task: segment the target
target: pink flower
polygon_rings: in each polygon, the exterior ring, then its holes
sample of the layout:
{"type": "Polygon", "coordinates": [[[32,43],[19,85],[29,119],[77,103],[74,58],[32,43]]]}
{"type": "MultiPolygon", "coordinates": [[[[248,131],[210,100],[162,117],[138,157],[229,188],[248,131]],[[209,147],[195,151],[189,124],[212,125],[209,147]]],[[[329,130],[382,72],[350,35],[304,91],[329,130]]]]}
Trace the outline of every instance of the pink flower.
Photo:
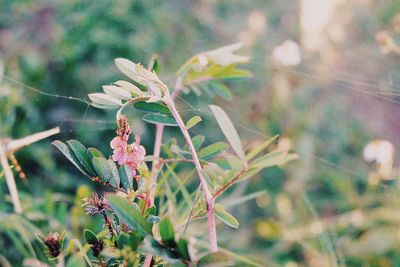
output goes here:
{"type": "Polygon", "coordinates": [[[126,162],[124,163],[132,169],[132,170],[136,170],[144,160],[145,158],[146,153],[145,148],[141,145],[140,144],[140,139],[138,135],[135,135],[135,143],[133,143],[127,147],[126,162]]]}
{"type": "Polygon", "coordinates": [[[114,138],[113,138],[110,144],[110,145],[113,150],[113,154],[112,158],[113,160],[118,162],[119,165],[121,165],[125,164],[126,158],[126,151],[128,146],[127,141],[125,141],[122,137],[118,136],[114,138]]]}
{"type": "Polygon", "coordinates": [[[123,114],[118,119],[118,125],[117,134],[118,136],[114,137],[110,143],[110,145],[113,150],[113,154],[112,159],[118,162],[119,165],[124,165],[128,166],[131,172],[132,180],[136,175],[136,171],[141,165],[145,158],[146,152],[144,147],[140,143],[140,139],[138,135],[135,135],[135,142],[129,145],[128,144],[128,140],[131,133],[132,132],[127,119],[123,114]]]}

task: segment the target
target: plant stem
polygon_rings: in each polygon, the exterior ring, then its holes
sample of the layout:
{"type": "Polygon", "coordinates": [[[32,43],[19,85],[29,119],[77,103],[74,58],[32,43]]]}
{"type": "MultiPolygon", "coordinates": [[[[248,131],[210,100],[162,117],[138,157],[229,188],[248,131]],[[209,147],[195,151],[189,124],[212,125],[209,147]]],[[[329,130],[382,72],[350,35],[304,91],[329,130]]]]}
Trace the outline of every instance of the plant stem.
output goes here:
{"type": "MultiPolygon", "coordinates": [[[[160,168],[160,156],[162,140],[164,129],[164,125],[160,124],[156,124],[156,129],[154,146],[153,155],[152,170],[150,182],[151,184],[149,195],[149,200],[148,198],[150,208],[154,204],[155,190],[155,186],[152,185],[157,183],[157,178],[160,168]]],[[[174,91],[171,99],[175,99],[181,90],[183,90],[184,86],[182,82],[182,78],[180,76],[176,82],[174,91]]],[[[147,254],[144,262],[142,267],[149,267],[152,261],[152,254],[147,254]]]]}
{"type": "Polygon", "coordinates": [[[237,173],[232,179],[218,190],[213,194],[213,198],[215,199],[221,194],[224,192],[238,180],[246,170],[247,169],[243,169],[237,173]]]}
{"type": "Polygon", "coordinates": [[[143,267],[150,267],[152,262],[152,256],[151,254],[147,254],[145,260],[143,264],[143,267]]]}
{"type": "Polygon", "coordinates": [[[209,234],[210,250],[212,252],[216,252],[218,249],[217,242],[216,227],[214,207],[214,199],[208,187],[207,182],[202,172],[202,167],[199,160],[198,156],[192,141],[189,133],[182,119],[175,106],[174,102],[169,94],[164,96],[164,103],[167,105],[176,121],[185,139],[191,153],[196,170],[199,177],[205,201],[207,210],[208,234],[209,234]]]}

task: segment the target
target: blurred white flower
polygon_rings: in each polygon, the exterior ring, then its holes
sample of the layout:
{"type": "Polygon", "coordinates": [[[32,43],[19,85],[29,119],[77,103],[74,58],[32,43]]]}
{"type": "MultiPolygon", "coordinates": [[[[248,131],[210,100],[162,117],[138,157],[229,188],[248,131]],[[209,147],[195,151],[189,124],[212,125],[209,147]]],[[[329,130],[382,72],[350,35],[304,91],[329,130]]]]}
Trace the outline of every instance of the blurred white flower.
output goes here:
{"type": "Polygon", "coordinates": [[[248,29],[257,34],[261,34],[265,31],[267,24],[267,22],[266,17],[264,13],[259,11],[253,11],[248,15],[247,20],[247,25],[248,29]]]}
{"type": "Polygon", "coordinates": [[[295,66],[300,64],[301,62],[301,54],[299,45],[295,42],[291,40],[286,40],[280,45],[275,47],[273,50],[272,56],[274,61],[285,66],[295,66]]]}
{"type": "MultiPolygon", "coordinates": [[[[392,173],[393,165],[393,159],[395,150],[393,145],[389,141],[383,140],[373,140],[365,146],[363,153],[363,158],[368,162],[375,162],[379,165],[377,170],[377,174],[384,179],[393,179],[394,177],[392,173]]],[[[374,176],[370,176],[371,180],[374,176]]]]}
{"type": "Polygon", "coordinates": [[[379,164],[387,164],[391,162],[392,162],[394,153],[394,146],[389,141],[383,140],[373,140],[365,146],[363,153],[363,157],[367,162],[371,162],[375,161],[379,164]]]}

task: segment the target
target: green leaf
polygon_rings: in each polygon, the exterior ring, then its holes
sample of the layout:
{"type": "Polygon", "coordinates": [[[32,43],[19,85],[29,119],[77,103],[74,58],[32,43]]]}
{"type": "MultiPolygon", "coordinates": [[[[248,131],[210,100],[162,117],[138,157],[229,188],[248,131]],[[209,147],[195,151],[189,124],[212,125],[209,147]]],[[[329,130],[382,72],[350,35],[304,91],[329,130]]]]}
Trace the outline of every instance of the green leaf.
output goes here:
{"type": "Polygon", "coordinates": [[[90,160],[91,159],[94,157],[100,157],[105,158],[105,157],[98,149],[90,147],[89,149],[88,147],[88,152],[89,156],[91,156],[90,160]]]}
{"type": "Polygon", "coordinates": [[[94,93],[92,94],[88,94],[89,99],[95,104],[99,106],[104,106],[107,108],[116,108],[122,106],[122,104],[121,100],[117,99],[106,94],[100,93],[94,93]]]}
{"type": "Polygon", "coordinates": [[[233,264],[233,258],[229,255],[220,251],[212,253],[210,253],[206,255],[199,259],[198,264],[199,267],[222,267],[229,266],[233,264]]]}
{"type": "Polygon", "coordinates": [[[104,182],[111,182],[112,177],[113,175],[111,170],[107,159],[100,157],[96,157],[92,158],[92,163],[95,171],[100,179],[104,182]]]}
{"type": "Polygon", "coordinates": [[[121,87],[109,85],[107,85],[102,87],[104,92],[108,95],[114,98],[122,100],[128,100],[132,98],[132,97],[131,93],[127,90],[121,87]]]}
{"type": "Polygon", "coordinates": [[[159,225],[160,234],[162,239],[163,243],[168,246],[174,246],[175,244],[175,233],[171,223],[169,219],[167,218],[163,218],[165,219],[162,219],[159,225]]]}
{"type": "Polygon", "coordinates": [[[153,103],[148,103],[144,101],[142,101],[134,103],[134,107],[139,110],[147,112],[154,113],[171,114],[171,113],[167,106],[163,105],[164,104],[157,103],[151,102],[153,103]]]}
{"type": "Polygon", "coordinates": [[[137,232],[132,232],[129,237],[129,244],[130,246],[133,251],[136,251],[139,245],[143,240],[143,237],[137,232]]]}
{"type": "Polygon", "coordinates": [[[260,169],[266,168],[283,164],[297,158],[297,154],[291,154],[284,151],[273,151],[257,159],[251,163],[251,167],[255,168],[260,169]]]}
{"type": "Polygon", "coordinates": [[[160,73],[161,68],[159,60],[159,56],[157,55],[152,55],[148,68],[158,74],[160,73]]]}
{"type": "Polygon", "coordinates": [[[83,167],[75,156],[73,152],[69,147],[69,146],[60,141],[56,140],[57,141],[52,142],[52,146],[53,145],[58,148],[69,161],[74,164],[74,165],[79,171],[85,175],[90,177],[90,175],[85,171],[83,167]]]}
{"type": "Polygon", "coordinates": [[[129,238],[128,234],[122,232],[119,237],[118,242],[118,248],[121,249],[125,246],[127,246],[129,243],[129,238]]]}
{"type": "Polygon", "coordinates": [[[269,139],[260,145],[255,148],[249,153],[246,155],[246,159],[249,161],[251,160],[265,149],[273,142],[277,139],[279,135],[275,135],[275,136],[269,139]]]}
{"type": "Polygon", "coordinates": [[[177,248],[180,253],[184,259],[191,261],[190,256],[188,250],[188,244],[187,240],[183,239],[179,239],[179,241],[177,243],[177,248]]]}
{"type": "Polygon", "coordinates": [[[87,243],[90,244],[94,244],[98,242],[98,240],[96,236],[92,231],[88,229],[84,229],[84,237],[87,243]]]}
{"type": "Polygon", "coordinates": [[[227,143],[223,142],[218,142],[201,149],[198,153],[199,158],[206,161],[211,159],[215,157],[221,153],[229,147],[229,146],[227,143]]]}
{"type": "Polygon", "coordinates": [[[189,129],[196,125],[198,123],[202,121],[201,117],[199,116],[193,116],[186,124],[186,128],[189,129]]]}
{"type": "Polygon", "coordinates": [[[115,84],[125,89],[126,90],[128,90],[131,94],[135,96],[139,96],[143,94],[143,90],[142,92],[138,87],[131,83],[126,81],[120,80],[114,83],[115,84]]]}
{"type": "Polygon", "coordinates": [[[168,126],[178,126],[178,125],[175,120],[172,116],[170,116],[159,114],[145,114],[142,119],[147,122],[149,123],[156,124],[162,124],[168,126]]]}
{"type": "Polygon", "coordinates": [[[209,106],[213,113],[223,133],[231,145],[233,149],[242,161],[244,162],[245,166],[247,166],[247,162],[245,158],[245,154],[242,145],[241,141],[237,132],[232,122],[226,113],[219,106],[213,105],[209,105],[209,106]]]}
{"type": "Polygon", "coordinates": [[[155,207],[154,205],[146,209],[146,215],[156,215],[157,211],[156,205],[155,207]]]}
{"type": "Polygon", "coordinates": [[[236,229],[239,227],[239,223],[237,219],[225,210],[223,206],[219,204],[216,204],[215,207],[215,213],[216,217],[222,221],[222,222],[231,227],[236,229]]]}
{"type": "Polygon", "coordinates": [[[143,237],[148,236],[152,236],[152,225],[148,223],[139,210],[135,209],[129,202],[128,200],[115,196],[109,196],[108,199],[114,212],[116,213],[118,217],[130,226],[140,232],[143,237]]]}
{"type": "Polygon", "coordinates": [[[108,162],[109,168],[111,172],[111,176],[109,181],[111,185],[115,188],[119,188],[120,184],[120,179],[119,172],[116,165],[112,159],[108,159],[108,162]]]}
{"type": "Polygon", "coordinates": [[[79,142],[75,140],[68,140],[67,143],[74,154],[76,158],[77,158],[81,165],[90,176],[95,176],[95,173],[91,165],[89,158],[88,159],[87,149],[84,145],[79,142]]]}
{"type": "Polygon", "coordinates": [[[128,191],[133,189],[133,179],[134,179],[132,174],[133,174],[130,168],[125,165],[122,165],[119,170],[119,172],[121,183],[123,188],[128,191]]]}
{"type": "MultiPolygon", "coordinates": [[[[198,135],[192,138],[192,142],[196,150],[198,150],[201,146],[205,140],[205,136],[201,135],[198,135]]],[[[185,150],[186,148],[188,146],[185,146],[185,150]]],[[[188,148],[187,149],[188,151],[188,148]]]]}
{"type": "Polygon", "coordinates": [[[232,95],[231,92],[228,87],[224,84],[220,82],[218,82],[214,81],[216,82],[211,82],[209,85],[209,90],[213,93],[217,94],[218,95],[226,100],[230,100],[232,99],[232,95]]]}

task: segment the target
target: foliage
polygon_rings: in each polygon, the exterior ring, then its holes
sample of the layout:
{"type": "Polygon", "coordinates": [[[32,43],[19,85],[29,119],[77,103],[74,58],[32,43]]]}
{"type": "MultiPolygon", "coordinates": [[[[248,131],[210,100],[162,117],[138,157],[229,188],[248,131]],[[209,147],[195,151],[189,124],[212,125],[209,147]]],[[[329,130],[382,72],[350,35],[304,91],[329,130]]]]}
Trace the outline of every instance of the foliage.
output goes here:
{"type": "MultiPolygon", "coordinates": [[[[82,173],[97,182],[107,185],[124,194],[125,199],[109,194],[107,200],[94,195],[85,202],[87,213],[93,215],[100,213],[104,216],[104,224],[109,230],[109,237],[100,241],[92,231],[85,229],[85,238],[95,252],[98,262],[114,262],[123,264],[136,263],[145,265],[148,257],[156,264],[175,263],[179,261],[186,265],[195,263],[197,258],[199,266],[207,266],[211,264],[227,264],[233,260],[227,253],[213,251],[201,258],[190,252],[189,246],[194,246],[182,236],[177,237],[173,225],[187,228],[191,222],[206,216],[209,227],[215,227],[215,216],[230,227],[239,228],[239,222],[235,217],[227,212],[220,203],[214,205],[214,201],[234,184],[252,177],[264,168],[282,164],[295,158],[295,154],[279,151],[275,151],[259,156],[267,146],[256,147],[248,156],[252,161],[248,162],[238,134],[227,114],[219,107],[214,105],[210,107],[221,129],[238,158],[226,151],[229,147],[226,143],[218,142],[201,149],[204,137],[196,137],[196,146],[186,130],[201,121],[199,116],[192,118],[185,125],[176,109],[168,88],[157,76],[155,72],[125,59],[117,59],[116,64],[119,70],[136,83],[118,81],[118,85],[110,87],[103,87],[104,93],[95,93],[88,95],[95,107],[104,109],[117,108],[118,136],[113,139],[111,146],[114,150],[113,158],[108,160],[97,150],[89,149],[76,140],[70,140],[65,143],[58,141],[52,142],[82,173]],[[148,113],[141,118],[146,122],[166,126],[179,126],[188,146],[186,150],[174,144],[169,148],[173,157],[161,158],[156,151],[151,160],[158,162],[149,169],[145,163],[140,161],[134,166],[124,163],[125,158],[135,155],[135,148],[124,147],[131,132],[126,117],[122,113],[128,105],[148,113]],[[163,172],[163,164],[167,165],[170,174],[161,178],[166,183],[170,176],[179,177],[176,167],[179,162],[193,162],[199,178],[205,199],[192,199],[191,194],[183,183],[179,189],[187,202],[183,210],[174,202],[175,196],[169,197],[168,188],[159,187],[157,176],[163,172]],[[165,197],[170,209],[178,210],[177,214],[169,219],[168,211],[164,211],[164,205],[154,205],[154,190],[161,199],[165,197]],[[113,256],[103,253],[103,249],[113,251],[113,256]],[[123,144],[113,145],[114,139],[123,144]],[[148,90],[139,91],[137,85],[148,90]],[[113,211],[107,217],[107,209],[113,211]],[[133,183],[138,183],[137,187],[133,188],[133,183]],[[119,170],[114,161],[118,161],[119,170]],[[203,180],[203,174],[208,180],[203,180]]],[[[227,54],[233,52],[240,47],[235,45],[200,54],[213,55],[206,64],[213,66],[214,72],[199,70],[200,74],[195,74],[190,64],[199,64],[192,60],[185,64],[186,71],[181,70],[178,79],[187,82],[181,85],[187,87],[198,81],[186,79],[187,75],[210,79],[222,78],[209,73],[220,73],[222,68],[228,77],[233,76],[225,68],[240,63],[246,58],[227,54]]],[[[211,250],[213,250],[212,240],[218,237],[210,235],[211,250]]],[[[230,67],[231,72],[239,75],[235,67],[230,67]]],[[[155,140],[155,147],[162,145],[160,140],[155,140]]],[[[179,87],[174,91],[181,90],[185,88],[179,87]]],[[[139,137],[135,137],[137,146],[139,137]]]]}

